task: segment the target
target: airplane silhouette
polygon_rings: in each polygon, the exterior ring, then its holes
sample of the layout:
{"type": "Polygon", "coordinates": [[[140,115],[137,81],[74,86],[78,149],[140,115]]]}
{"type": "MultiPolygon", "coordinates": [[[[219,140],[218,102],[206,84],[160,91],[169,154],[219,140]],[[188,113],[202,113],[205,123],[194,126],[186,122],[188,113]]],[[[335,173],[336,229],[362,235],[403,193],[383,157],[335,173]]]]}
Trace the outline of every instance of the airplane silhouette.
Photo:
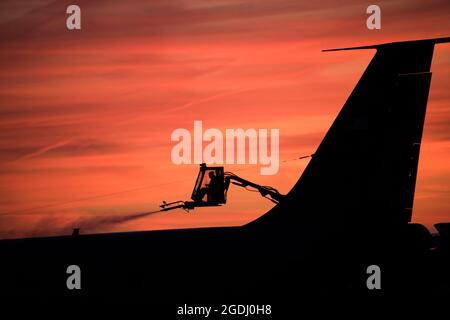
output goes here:
{"type": "Polygon", "coordinates": [[[376,49],[376,53],[293,189],[276,206],[260,217],[242,226],[81,235],[0,241],[0,284],[1,295],[16,295],[142,297],[165,301],[228,301],[232,298],[266,302],[276,298],[291,301],[306,295],[311,298],[332,297],[343,292],[366,296],[374,295],[366,286],[368,265],[377,265],[381,268],[382,293],[390,295],[414,295],[420,293],[445,296],[450,293],[448,236],[449,223],[435,225],[442,236],[434,239],[423,225],[411,223],[414,193],[422,134],[431,79],[430,68],[435,44],[450,42],[450,38],[431,39],[390,43],[337,50],[376,49]],[[82,290],[72,291],[66,288],[66,267],[73,264],[79,265],[82,271],[82,290]]]}

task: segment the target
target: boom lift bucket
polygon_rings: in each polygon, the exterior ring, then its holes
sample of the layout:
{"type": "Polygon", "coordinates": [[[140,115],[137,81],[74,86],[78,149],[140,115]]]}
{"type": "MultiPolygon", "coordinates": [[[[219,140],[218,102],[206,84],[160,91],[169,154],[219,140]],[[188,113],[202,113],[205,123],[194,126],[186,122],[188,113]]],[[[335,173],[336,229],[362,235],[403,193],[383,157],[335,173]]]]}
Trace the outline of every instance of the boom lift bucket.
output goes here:
{"type": "Polygon", "coordinates": [[[221,166],[211,167],[207,167],[206,164],[201,164],[194,188],[192,193],[191,198],[195,203],[200,203],[204,206],[205,205],[217,205],[226,203],[226,196],[229,184],[225,182],[224,172],[224,168],[221,166]]]}

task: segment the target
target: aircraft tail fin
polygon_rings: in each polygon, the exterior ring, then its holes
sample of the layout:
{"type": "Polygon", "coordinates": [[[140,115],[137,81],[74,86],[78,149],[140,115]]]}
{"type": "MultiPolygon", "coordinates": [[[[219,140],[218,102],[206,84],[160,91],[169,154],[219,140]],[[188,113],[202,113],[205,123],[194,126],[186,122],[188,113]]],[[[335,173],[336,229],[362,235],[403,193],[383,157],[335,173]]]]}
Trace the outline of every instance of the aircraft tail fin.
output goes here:
{"type": "Polygon", "coordinates": [[[361,47],[337,49],[331,50],[376,49],[376,53],[326,135],[297,183],[287,196],[285,201],[259,220],[285,220],[289,223],[312,221],[314,225],[328,224],[345,225],[346,229],[357,227],[369,227],[374,224],[381,225],[396,225],[408,223],[411,219],[420,147],[431,78],[430,70],[435,43],[450,42],[450,37],[424,40],[399,42],[361,47]],[[279,210],[288,211],[290,215],[276,214],[279,210]]]}

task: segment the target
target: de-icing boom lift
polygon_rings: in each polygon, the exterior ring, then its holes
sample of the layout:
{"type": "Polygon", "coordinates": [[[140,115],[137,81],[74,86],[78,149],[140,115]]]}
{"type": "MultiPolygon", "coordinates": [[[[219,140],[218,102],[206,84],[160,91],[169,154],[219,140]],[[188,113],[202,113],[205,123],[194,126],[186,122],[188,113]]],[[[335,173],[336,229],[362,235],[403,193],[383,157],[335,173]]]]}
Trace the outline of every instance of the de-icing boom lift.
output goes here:
{"type": "Polygon", "coordinates": [[[192,201],[178,201],[167,203],[164,200],[160,211],[167,211],[180,208],[187,210],[193,209],[196,207],[201,207],[220,206],[226,203],[227,199],[227,193],[230,183],[244,188],[250,191],[258,192],[264,197],[277,204],[283,199],[284,195],[280,194],[275,188],[268,186],[262,186],[242,178],[231,172],[224,172],[224,167],[218,166],[208,167],[205,163],[201,163],[196,182],[191,197],[192,201]]]}

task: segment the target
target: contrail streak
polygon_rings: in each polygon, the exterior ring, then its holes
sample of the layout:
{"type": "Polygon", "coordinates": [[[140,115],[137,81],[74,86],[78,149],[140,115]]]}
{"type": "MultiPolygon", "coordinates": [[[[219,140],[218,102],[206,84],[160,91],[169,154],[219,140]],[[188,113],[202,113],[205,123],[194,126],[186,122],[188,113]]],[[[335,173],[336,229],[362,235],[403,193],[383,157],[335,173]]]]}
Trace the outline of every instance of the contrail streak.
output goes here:
{"type": "Polygon", "coordinates": [[[40,155],[45,153],[49,151],[66,145],[73,141],[70,138],[69,140],[61,141],[57,143],[44,147],[40,149],[35,152],[25,155],[15,160],[15,161],[19,161],[28,159],[33,158],[40,155]]]}

